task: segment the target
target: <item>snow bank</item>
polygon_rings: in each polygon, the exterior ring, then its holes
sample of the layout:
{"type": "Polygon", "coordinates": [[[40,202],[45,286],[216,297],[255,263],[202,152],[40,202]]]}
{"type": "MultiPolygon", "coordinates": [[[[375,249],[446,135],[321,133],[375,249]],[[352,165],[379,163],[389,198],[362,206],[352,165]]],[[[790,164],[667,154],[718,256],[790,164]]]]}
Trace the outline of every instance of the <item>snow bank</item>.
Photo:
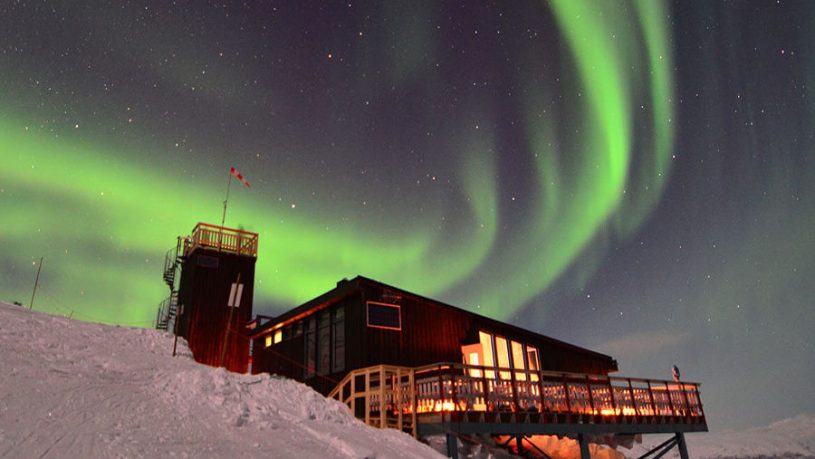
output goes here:
{"type": "Polygon", "coordinates": [[[18,306],[0,303],[0,442],[0,457],[230,457],[367,458],[416,458],[441,457],[429,447],[398,431],[369,428],[353,418],[343,405],[323,397],[306,386],[290,380],[267,375],[240,375],[196,364],[181,341],[181,357],[171,358],[172,336],[160,331],[85,323],[29,311],[18,306]]]}
{"type": "MultiPolygon", "coordinates": [[[[695,459],[721,459],[740,458],[749,459],[754,458],[815,459],[815,415],[800,415],[795,417],[776,422],[768,426],[738,431],[726,431],[711,433],[685,434],[690,456],[695,459]]],[[[645,443],[649,445],[659,444],[665,437],[650,437],[645,443]]],[[[644,452],[645,448],[641,446],[636,449],[635,457],[644,452]]],[[[665,457],[678,457],[675,451],[665,457]]]]}

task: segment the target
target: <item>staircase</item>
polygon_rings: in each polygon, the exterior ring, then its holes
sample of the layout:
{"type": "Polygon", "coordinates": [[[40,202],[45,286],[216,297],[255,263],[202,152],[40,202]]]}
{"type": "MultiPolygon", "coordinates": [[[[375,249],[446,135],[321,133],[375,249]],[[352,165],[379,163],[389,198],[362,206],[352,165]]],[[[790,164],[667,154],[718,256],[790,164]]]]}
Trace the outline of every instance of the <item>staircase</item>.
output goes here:
{"type": "Polygon", "coordinates": [[[162,301],[159,305],[156,322],[156,328],[162,330],[168,330],[169,324],[175,320],[178,310],[178,291],[173,290],[168,298],[162,301]]]}
{"type": "Polygon", "coordinates": [[[417,417],[414,369],[389,365],[380,365],[350,371],[328,396],[337,400],[349,407],[352,413],[368,425],[381,428],[393,428],[417,436],[417,417]]]}
{"type": "Polygon", "coordinates": [[[176,287],[176,279],[183,261],[183,239],[179,237],[175,248],[168,250],[165,256],[165,263],[163,273],[163,279],[170,289],[170,295],[159,304],[155,325],[155,329],[168,330],[170,323],[175,321],[178,311],[178,297],[179,293],[176,287]]]}

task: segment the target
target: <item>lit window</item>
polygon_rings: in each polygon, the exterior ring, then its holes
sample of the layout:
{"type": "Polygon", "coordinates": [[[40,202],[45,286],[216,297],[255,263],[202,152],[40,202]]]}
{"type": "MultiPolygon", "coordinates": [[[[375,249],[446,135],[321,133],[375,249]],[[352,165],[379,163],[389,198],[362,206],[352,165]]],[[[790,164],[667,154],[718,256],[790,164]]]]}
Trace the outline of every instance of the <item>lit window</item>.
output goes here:
{"type": "Polygon", "coordinates": [[[375,328],[381,328],[395,330],[401,330],[401,313],[399,305],[375,302],[368,301],[367,304],[367,326],[375,328]]]}
{"type": "Polygon", "coordinates": [[[530,371],[536,372],[540,371],[539,358],[538,352],[537,348],[531,346],[527,346],[527,358],[528,364],[530,371]]]}
{"type": "Polygon", "coordinates": [[[282,340],[282,334],[283,336],[282,330],[277,330],[274,334],[274,341],[273,339],[274,344],[280,343],[282,340]]]}
{"type": "MultiPolygon", "coordinates": [[[[480,355],[483,352],[481,343],[473,343],[475,344],[462,345],[462,352],[463,362],[465,365],[480,366],[483,359],[480,355]]],[[[469,371],[470,376],[479,378],[482,377],[482,369],[470,368],[469,371]]]]}
{"type": "MultiPolygon", "coordinates": [[[[494,361],[492,347],[492,335],[484,332],[479,332],[479,337],[482,348],[484,360],[483,365],[486,367],[494,367],[494,361]]],[[[485,371],[485,376],[488,378],[494,378],[496,374],[492,371],[485,371]]]]}
{"type": "Polygon", "coordinates": [[[272,344],[272,337],[271,335],[267,335],[265,338],[265,347],[270,347],[272,344]]]}
{"type": "MultiPolygon", "coordinates": [[[[510,368],[509,353],[506,338],[496,336],[495,341],[496,353],[498,368],[510,368]]],[[[510,379],[510,372],[501,371],[499,374],[502,379],[510,379]]]]}
{"type": "Polygon", "coordinates": [[[469,356],[470,364],[473,365],[477,366],[479,365],[479,361],[478,352],[473,352],[469,354],[469,356]]]}
{"type": "MultiPolygon", "coordinates": [[[[526,368],[523,349],[523,345],[520,343],[515,341],[511,341],[511,345],[513,364],[513,368],[517,370],[525,370],[526,368]]],[[[526,373],[522,371],[516,373],[516,380],[526,381],[526,373]]]]}

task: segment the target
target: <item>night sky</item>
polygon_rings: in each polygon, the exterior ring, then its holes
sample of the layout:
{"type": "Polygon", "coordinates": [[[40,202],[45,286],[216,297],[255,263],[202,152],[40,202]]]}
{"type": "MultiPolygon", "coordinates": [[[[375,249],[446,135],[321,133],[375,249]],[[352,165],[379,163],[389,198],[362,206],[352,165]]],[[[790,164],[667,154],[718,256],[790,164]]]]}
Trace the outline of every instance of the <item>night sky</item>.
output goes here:
{"type": "Polygon", "coordinates": [[[565,0],[548,2],[246,2],[146,2],[2,1],[0,14],[0,299],[28,304],[40,256],[45,258],[34,308],[83,320],[150,327],[167,289],[161,278],[165,252],[200,220],[219,224],[230,166],[237,168],[253,185],[232,184],[227,225],[261,233],[254,312],[277,314],[332,288],[339,279],[360,274],[614,356],[623,375],[666,378],[676,363],[687,380],[700,381],[712,430],[759,425],[815,409],[811,384],[815,375],[815,159],[815,2],[634,2],[565,0]]]}

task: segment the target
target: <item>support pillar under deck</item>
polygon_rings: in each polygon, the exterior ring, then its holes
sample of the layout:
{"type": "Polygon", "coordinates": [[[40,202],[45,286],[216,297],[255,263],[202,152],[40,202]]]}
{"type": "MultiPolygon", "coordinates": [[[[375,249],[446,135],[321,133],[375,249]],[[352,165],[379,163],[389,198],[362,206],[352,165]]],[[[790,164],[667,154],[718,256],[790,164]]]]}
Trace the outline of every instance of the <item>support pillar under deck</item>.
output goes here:
{"type": "Polygon", "coordinates": [[[458,459],[458,442],[457,437],[453,434],[448,432],[446,435],[447,453],[447,457],[453,459],[458,459]]]}
{"type": "Polygon", "coordinates": [[[684,434],[680,432],[676,432],[676,442],[679,453],[681,459],[689,459],[689,456],[686,443],[685,441],[684,434]]]}
{"type": "Polygon", "coordinates": [[[580,433],[577,436],[577,437],[580,448],[581,459],[590,459],[590,455],[587,437],[586,438],[586,434],[580,433]]]}

